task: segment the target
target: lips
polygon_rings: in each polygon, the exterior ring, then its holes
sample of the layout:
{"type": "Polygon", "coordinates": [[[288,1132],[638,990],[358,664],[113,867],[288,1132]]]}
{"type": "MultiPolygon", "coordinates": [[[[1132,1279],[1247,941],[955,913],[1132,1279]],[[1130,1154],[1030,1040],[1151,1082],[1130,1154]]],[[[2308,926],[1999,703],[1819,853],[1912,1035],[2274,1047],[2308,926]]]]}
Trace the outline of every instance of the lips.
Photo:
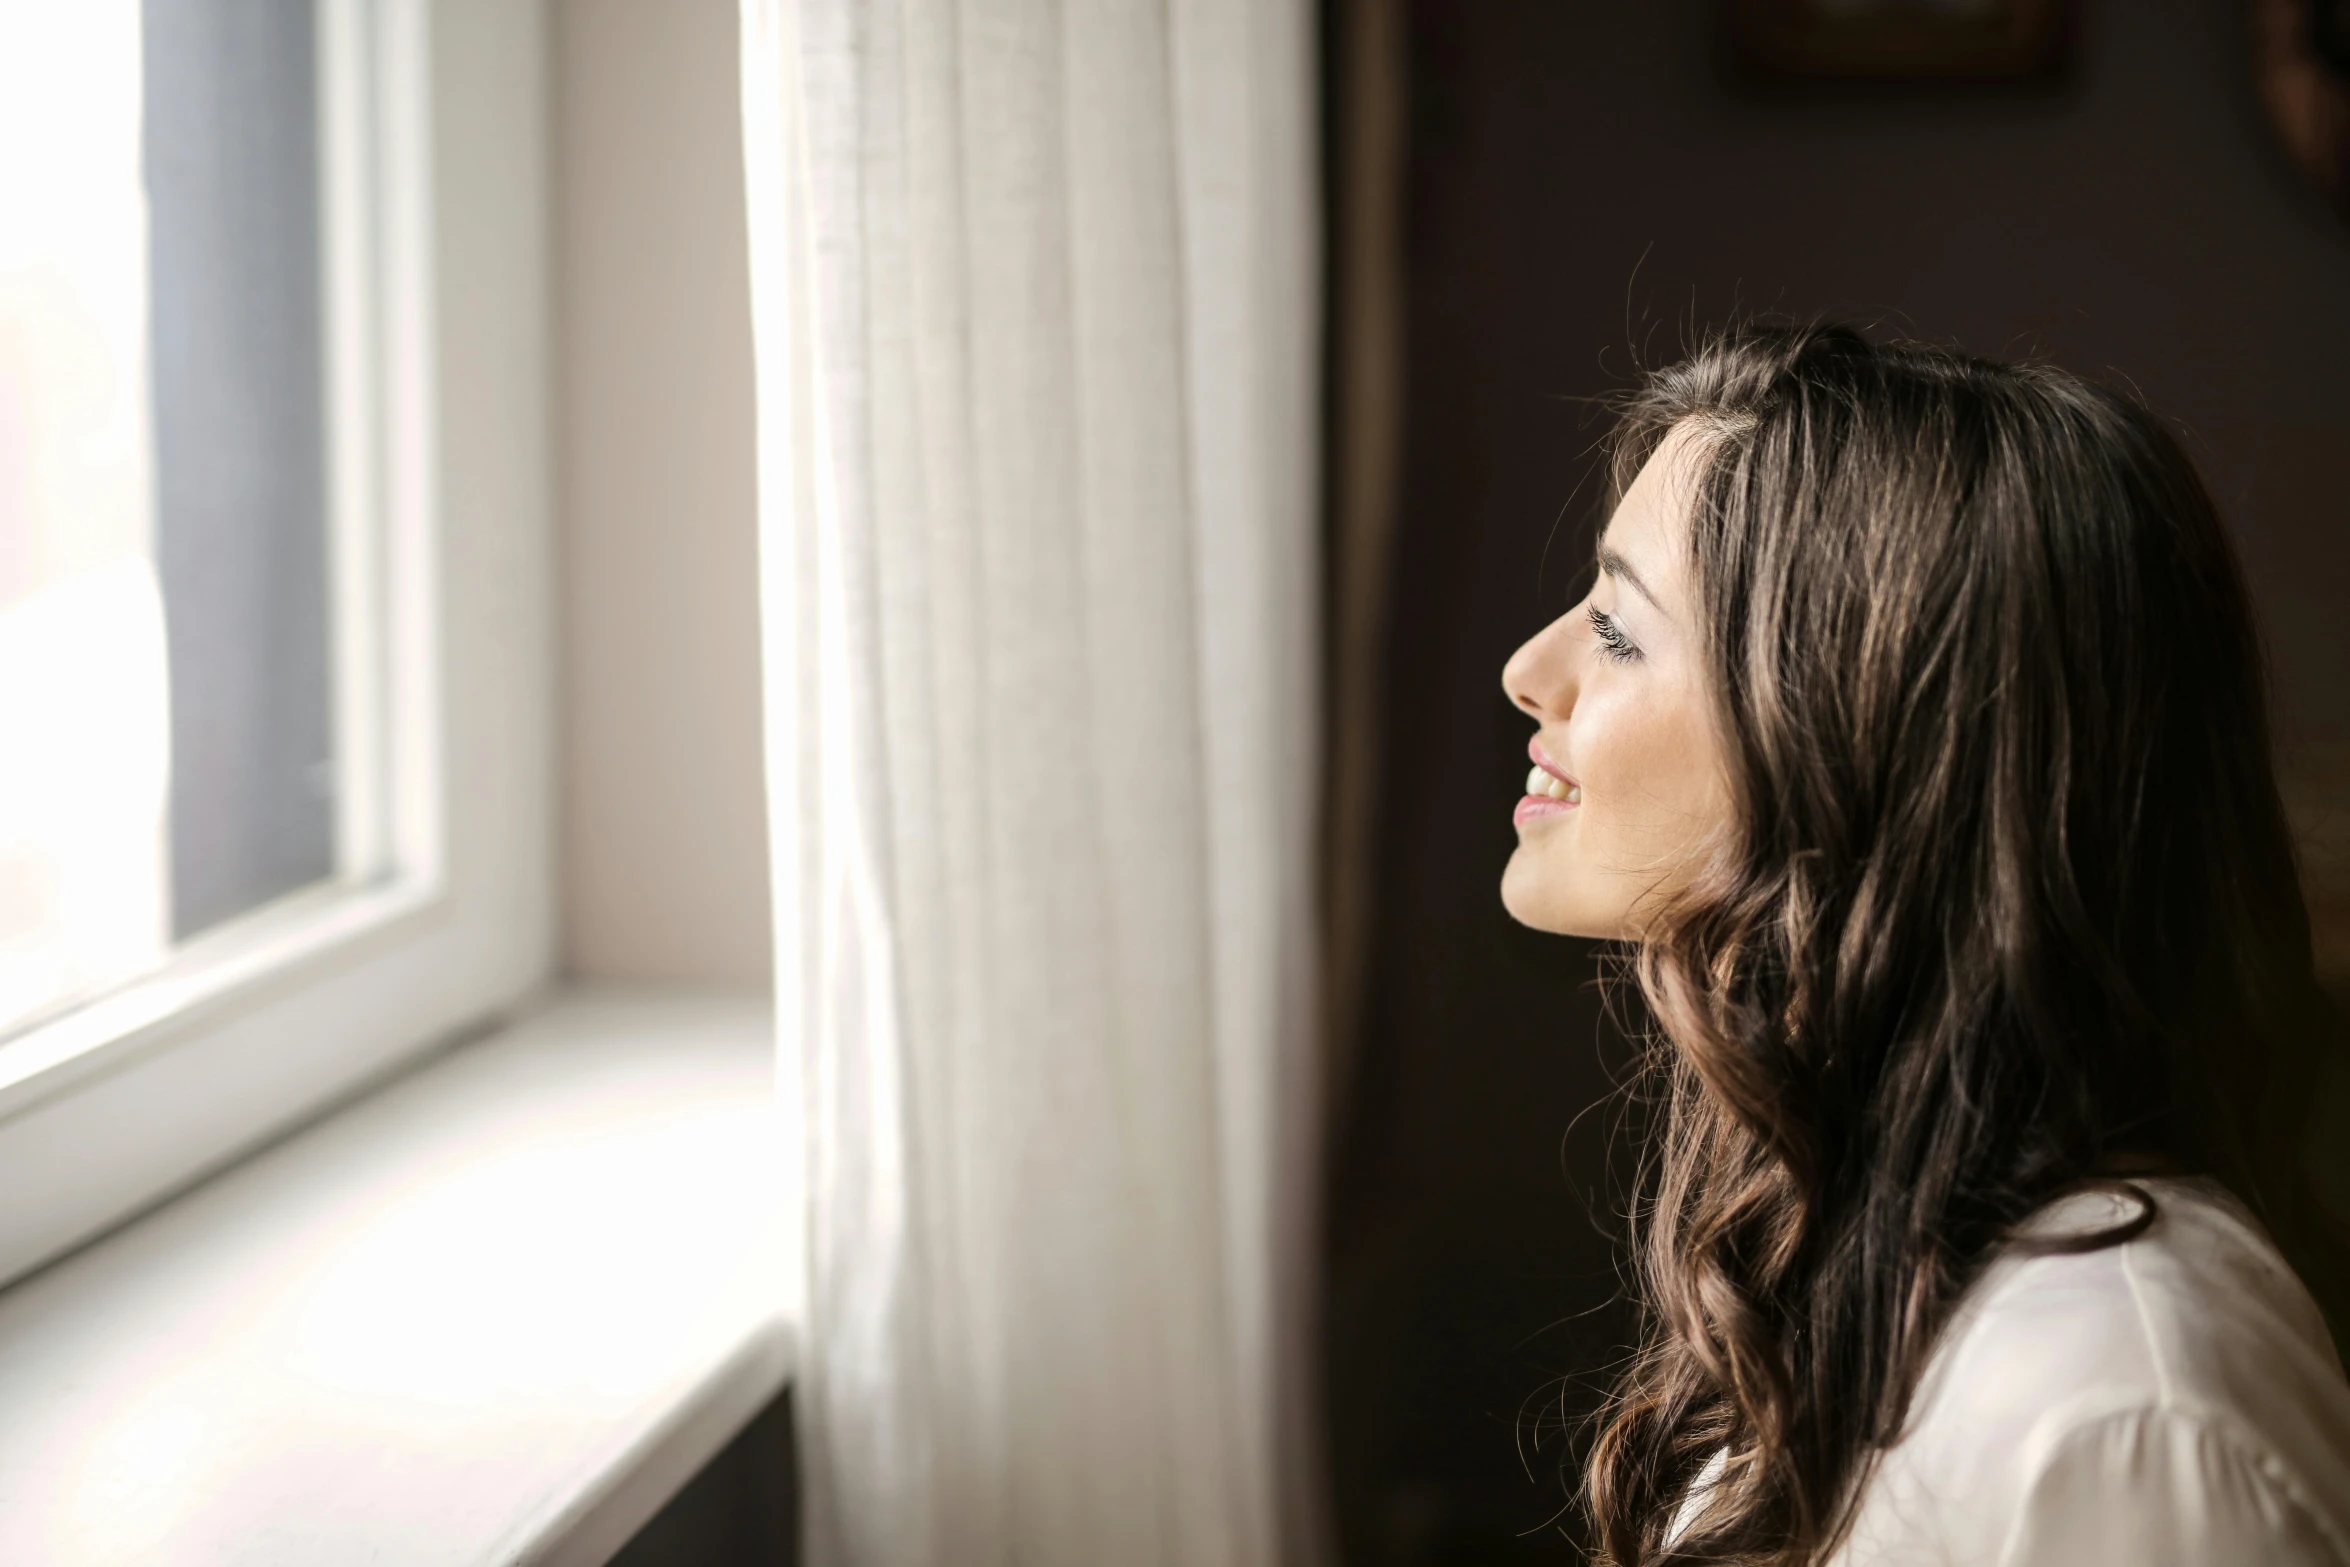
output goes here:
{"type": "Polygon", "coordinates": [[[1513,813],[1513,821],[1519,825],[1541,817],[1557,815],[1579,808],[1581,801],[1581,787],[1556,766],[1543,750],[1537,739],[1529,741],[1529,755],[1534,765],[1527,778],[1524,794],[1513,813]]]}
{"type": "Polygon", "coordinates": [[[1572,805],[1581,803],[1581,787],[1551,760],[1541,746],[1538,739],[1530,739],[1528,751],[1534,765],[1527,778],[1526,793],[1528,797],[1542,797],[1572,805]]]}

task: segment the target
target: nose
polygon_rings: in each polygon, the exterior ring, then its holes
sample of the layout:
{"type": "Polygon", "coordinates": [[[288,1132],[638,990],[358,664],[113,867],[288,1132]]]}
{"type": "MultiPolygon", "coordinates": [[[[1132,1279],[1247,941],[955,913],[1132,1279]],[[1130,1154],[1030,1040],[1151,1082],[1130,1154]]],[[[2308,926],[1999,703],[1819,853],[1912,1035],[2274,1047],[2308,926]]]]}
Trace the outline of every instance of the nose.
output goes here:
{"type": "Polygon", "coordinates": [[[1543,723],[1563,719],[1571,712],[1576,693],[1575,660],[1571,657],[1570,613],[1553,621],[1516,650],[1503,667],[1502,682],[1505,694],[1516,707],[1543,723]]]}

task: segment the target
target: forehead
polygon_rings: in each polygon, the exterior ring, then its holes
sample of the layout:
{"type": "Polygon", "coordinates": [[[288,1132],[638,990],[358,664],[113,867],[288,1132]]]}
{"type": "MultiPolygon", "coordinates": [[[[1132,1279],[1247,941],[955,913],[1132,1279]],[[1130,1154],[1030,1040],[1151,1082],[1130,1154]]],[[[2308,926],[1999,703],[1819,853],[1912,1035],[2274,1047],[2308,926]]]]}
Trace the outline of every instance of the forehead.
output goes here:
{"type": "Polygon", "coordinates": [[[1603,546],[1638,569],[1645,567],[1666,574],[1685,552],[1689,499],[1704,453],[1704,441],[1693,425],[1685,421],[1669,430],[1622,497],[1603,534],[1603,546]]]}

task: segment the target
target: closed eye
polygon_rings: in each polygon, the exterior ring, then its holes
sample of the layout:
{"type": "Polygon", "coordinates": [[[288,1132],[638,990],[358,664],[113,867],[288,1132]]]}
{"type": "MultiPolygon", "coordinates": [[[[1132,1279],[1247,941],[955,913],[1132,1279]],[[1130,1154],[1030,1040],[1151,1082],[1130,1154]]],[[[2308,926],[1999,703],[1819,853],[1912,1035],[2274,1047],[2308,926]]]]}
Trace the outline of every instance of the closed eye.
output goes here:
{"type": "Polygon", "coordinates": [[[1639,650],[1625,635],[1613,618],[1593,604],[1587,607],[1588,618],[1605,657],[1621,662],[1628,662],[1640,657],[1639,650]]]}

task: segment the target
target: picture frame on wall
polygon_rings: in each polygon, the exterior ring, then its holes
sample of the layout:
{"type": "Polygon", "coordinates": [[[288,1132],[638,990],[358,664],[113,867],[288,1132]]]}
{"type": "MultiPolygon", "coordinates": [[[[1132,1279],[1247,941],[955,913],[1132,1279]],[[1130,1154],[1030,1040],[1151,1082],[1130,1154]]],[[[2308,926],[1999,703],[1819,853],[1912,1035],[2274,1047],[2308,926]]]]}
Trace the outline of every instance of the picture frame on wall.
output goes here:
{"type": "Polygon", "coordinates": [[[1742,71],[1758,79],[1780,82],[2021,81],[2060,76],[2071,62],[2077,7],[2073,0],[1725,0],[1733,53],[1742,71]]]}

